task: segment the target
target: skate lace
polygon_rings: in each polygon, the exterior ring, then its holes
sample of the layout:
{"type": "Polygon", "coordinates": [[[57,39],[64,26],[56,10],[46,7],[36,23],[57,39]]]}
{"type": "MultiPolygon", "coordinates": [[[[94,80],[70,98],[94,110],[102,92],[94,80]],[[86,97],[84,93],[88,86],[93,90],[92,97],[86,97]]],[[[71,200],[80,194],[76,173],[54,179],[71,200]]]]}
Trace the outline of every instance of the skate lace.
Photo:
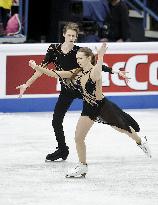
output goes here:
{"type": "Polygon", "coordinates": [[[75,170],[79,168],[79,169],[83,169],[83,166],[88,166],[86,165],[81,166],[79,163],[74,169],[75,170]]]}
{"type": "Polygon", "coordinates": [[[146,142],[142,143],[141,145],[137,145],[146,153],[148,153],[148,149],[146,147],[146,142]]]}
{"type": "Polygon", "coordinates": [[[143,143],[143,147],[142,148],[145,153],[148,153],[148,151],[144,144],[143,143]]]}
{"type": "Polygon", "coordinates": [[[79,168],[81,167],[78,165],[74,168],[75,170],[79,168]]]}

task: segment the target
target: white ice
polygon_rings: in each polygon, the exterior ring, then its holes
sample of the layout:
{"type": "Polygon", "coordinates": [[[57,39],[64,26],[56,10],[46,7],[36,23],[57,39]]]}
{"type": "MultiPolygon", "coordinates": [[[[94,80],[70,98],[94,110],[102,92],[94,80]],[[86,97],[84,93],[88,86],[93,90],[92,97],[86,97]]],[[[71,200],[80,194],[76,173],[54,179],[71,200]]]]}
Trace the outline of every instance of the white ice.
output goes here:
{"type": "Polygon", "coordinates": [[[152,159],[147,158],[140,148],[130,139],[126,135],[118,133],[109,126],[97,123],[93,126],[88,135],[86,140],[87,148],[87,159],[89,170],[86,178],[80,179],[66,179],[65,175],[68,169],[74,167],[77,161],[77,156],[75,148],[74,137],[75,127],[81,112],[68,112],[64,121],[64,127],[67,145],[70,147],[70,155],[66,161],[45,163],[45,156],[54,150],[57,145],[52,127],[51,128],[52,113],[0,113],[0,205],[92,205],[158,205],[158,110],[148,110],[125,110],[130,114],[139,122],[143,134],[147,136],[152,153],[152,159]]]}

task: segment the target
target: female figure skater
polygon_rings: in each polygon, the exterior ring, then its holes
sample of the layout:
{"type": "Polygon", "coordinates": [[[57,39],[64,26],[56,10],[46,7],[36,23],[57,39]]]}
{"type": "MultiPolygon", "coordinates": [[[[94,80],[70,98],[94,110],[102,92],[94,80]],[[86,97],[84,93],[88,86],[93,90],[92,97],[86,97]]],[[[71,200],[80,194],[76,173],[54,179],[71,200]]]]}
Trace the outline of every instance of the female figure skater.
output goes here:
{"type": "Polygon", "coordinates": [[[29,64],[32,68],[40,72],[52,77],[60,78],[61,80],[65,79],[69,82],[69,86],[71,89],[78,90],[82,96],[83,100],[83,109],[80,117],[78,121],[75,133],[75,139],[77,152],[79,160],[79,163],[74,169],[67,173],[66,177],[78,177],[87,175],[88,168],[86,158],[86,152],[85,137],[95,121],[110,125],[115,129],[122,133],[126,134],[135,141],[137,145],[141,148],[148,157],[151,157],[150,149],[149,149],[146,137],[142,138],[136,133],[140,131],[138,123],[128,114],[122,110],[115,104],[108,100],[103,96],[102,89],[102,79],[101,74],[103,61],[103,57],[106,50],[106,44],[104,43],[98,51],[98,58],[97,62],[95,66],[92,65],[91,61],[94,56],[90,48],[80,48],[76,54],[77,62],[80,67],[80,71],[76,75],[75,70],[67,71],[56,71],[50,70],[41,66],[36,65],[35,61],[30,60],[29,64]]]}
{"type": "MultiPolygon", "coordinates": [[[[78,67],[77,61],[76,58],[76,54],[80,47],[75,45],[74,44],[77,39],[79,31],[79,28],[77,24],[72,22],[68,22],[63,29],[63,36],[65,40],[64,43],[60,44],[51,44],[48,49],[44,59],[41,64],[42,67],[44,67],[51,63],[53,63],[58,71],[63,70],[68,71],[78,67]]],[[[55,106],[52,123],[54,130],[57,142],[58,142],[58,146],[56,151],[46,156],[46,161],[52,161],[60,159],[66,160],[68,156],[69,152],[69,147],[66,145],[64,132],[62,123],[65,115],[67,111],[72,103],[74,99],[78,98],[81,99],[82,97],[79,91],[66,86],[66,81],[61,80],[61,92],[60,92],[58,100],[55,106]]],[[[24,84],[16,87],[18,88],[16,89],[20,89],[20,93],[19,97],[21,97],[28,87],[29,87],[43,74],[41,73],[42,72],[36,71],[32,77],[24,84]]],[[[102,66],[102,71],[112,73],[112,69],[105,66],[102,66]]],[[[126,79],[127,79],[125,74],[122,70],[121,72],[120,70],[119,75],[126,79]]]]}

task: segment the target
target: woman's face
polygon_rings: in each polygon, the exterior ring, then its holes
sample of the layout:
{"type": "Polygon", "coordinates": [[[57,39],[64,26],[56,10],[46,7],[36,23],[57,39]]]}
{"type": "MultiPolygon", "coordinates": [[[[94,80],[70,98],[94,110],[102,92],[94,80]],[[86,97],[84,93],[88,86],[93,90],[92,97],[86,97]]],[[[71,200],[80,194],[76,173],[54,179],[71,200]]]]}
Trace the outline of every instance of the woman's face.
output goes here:
{"type": "Polygon", "coordinates": [[[91,57],[89,56],[90,57],[84,56],[86,55],[82,52],[77,52],[76,57],[77,58],[77,62],[81,68],[87,67],[86,66],[87,64],[91,62],[91,57]]]}
{"type": "Polygon", "coordinates": [[[76,31],[69,29],[66,31],[67,32],[63,34],[64,38],[65,38],[65,42],[70,43],[74,43],[76,41],[77,37],[76,31]]]}

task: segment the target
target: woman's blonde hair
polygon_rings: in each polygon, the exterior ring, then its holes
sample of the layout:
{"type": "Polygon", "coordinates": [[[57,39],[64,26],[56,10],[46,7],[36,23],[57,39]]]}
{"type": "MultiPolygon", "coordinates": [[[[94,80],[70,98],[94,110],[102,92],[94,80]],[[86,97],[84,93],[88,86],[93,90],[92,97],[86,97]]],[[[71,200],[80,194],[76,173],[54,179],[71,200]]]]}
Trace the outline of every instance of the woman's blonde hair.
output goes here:
{"type": "Polygon", "coordinates": [[[95,65],[96,63],[96,57],[93,53],[91,49],[87,47],[83,47],[79,49],[78,52],[83,52],[86,57],[92,56],[91,57],[91,61],[92,65],[95,65]]]}

